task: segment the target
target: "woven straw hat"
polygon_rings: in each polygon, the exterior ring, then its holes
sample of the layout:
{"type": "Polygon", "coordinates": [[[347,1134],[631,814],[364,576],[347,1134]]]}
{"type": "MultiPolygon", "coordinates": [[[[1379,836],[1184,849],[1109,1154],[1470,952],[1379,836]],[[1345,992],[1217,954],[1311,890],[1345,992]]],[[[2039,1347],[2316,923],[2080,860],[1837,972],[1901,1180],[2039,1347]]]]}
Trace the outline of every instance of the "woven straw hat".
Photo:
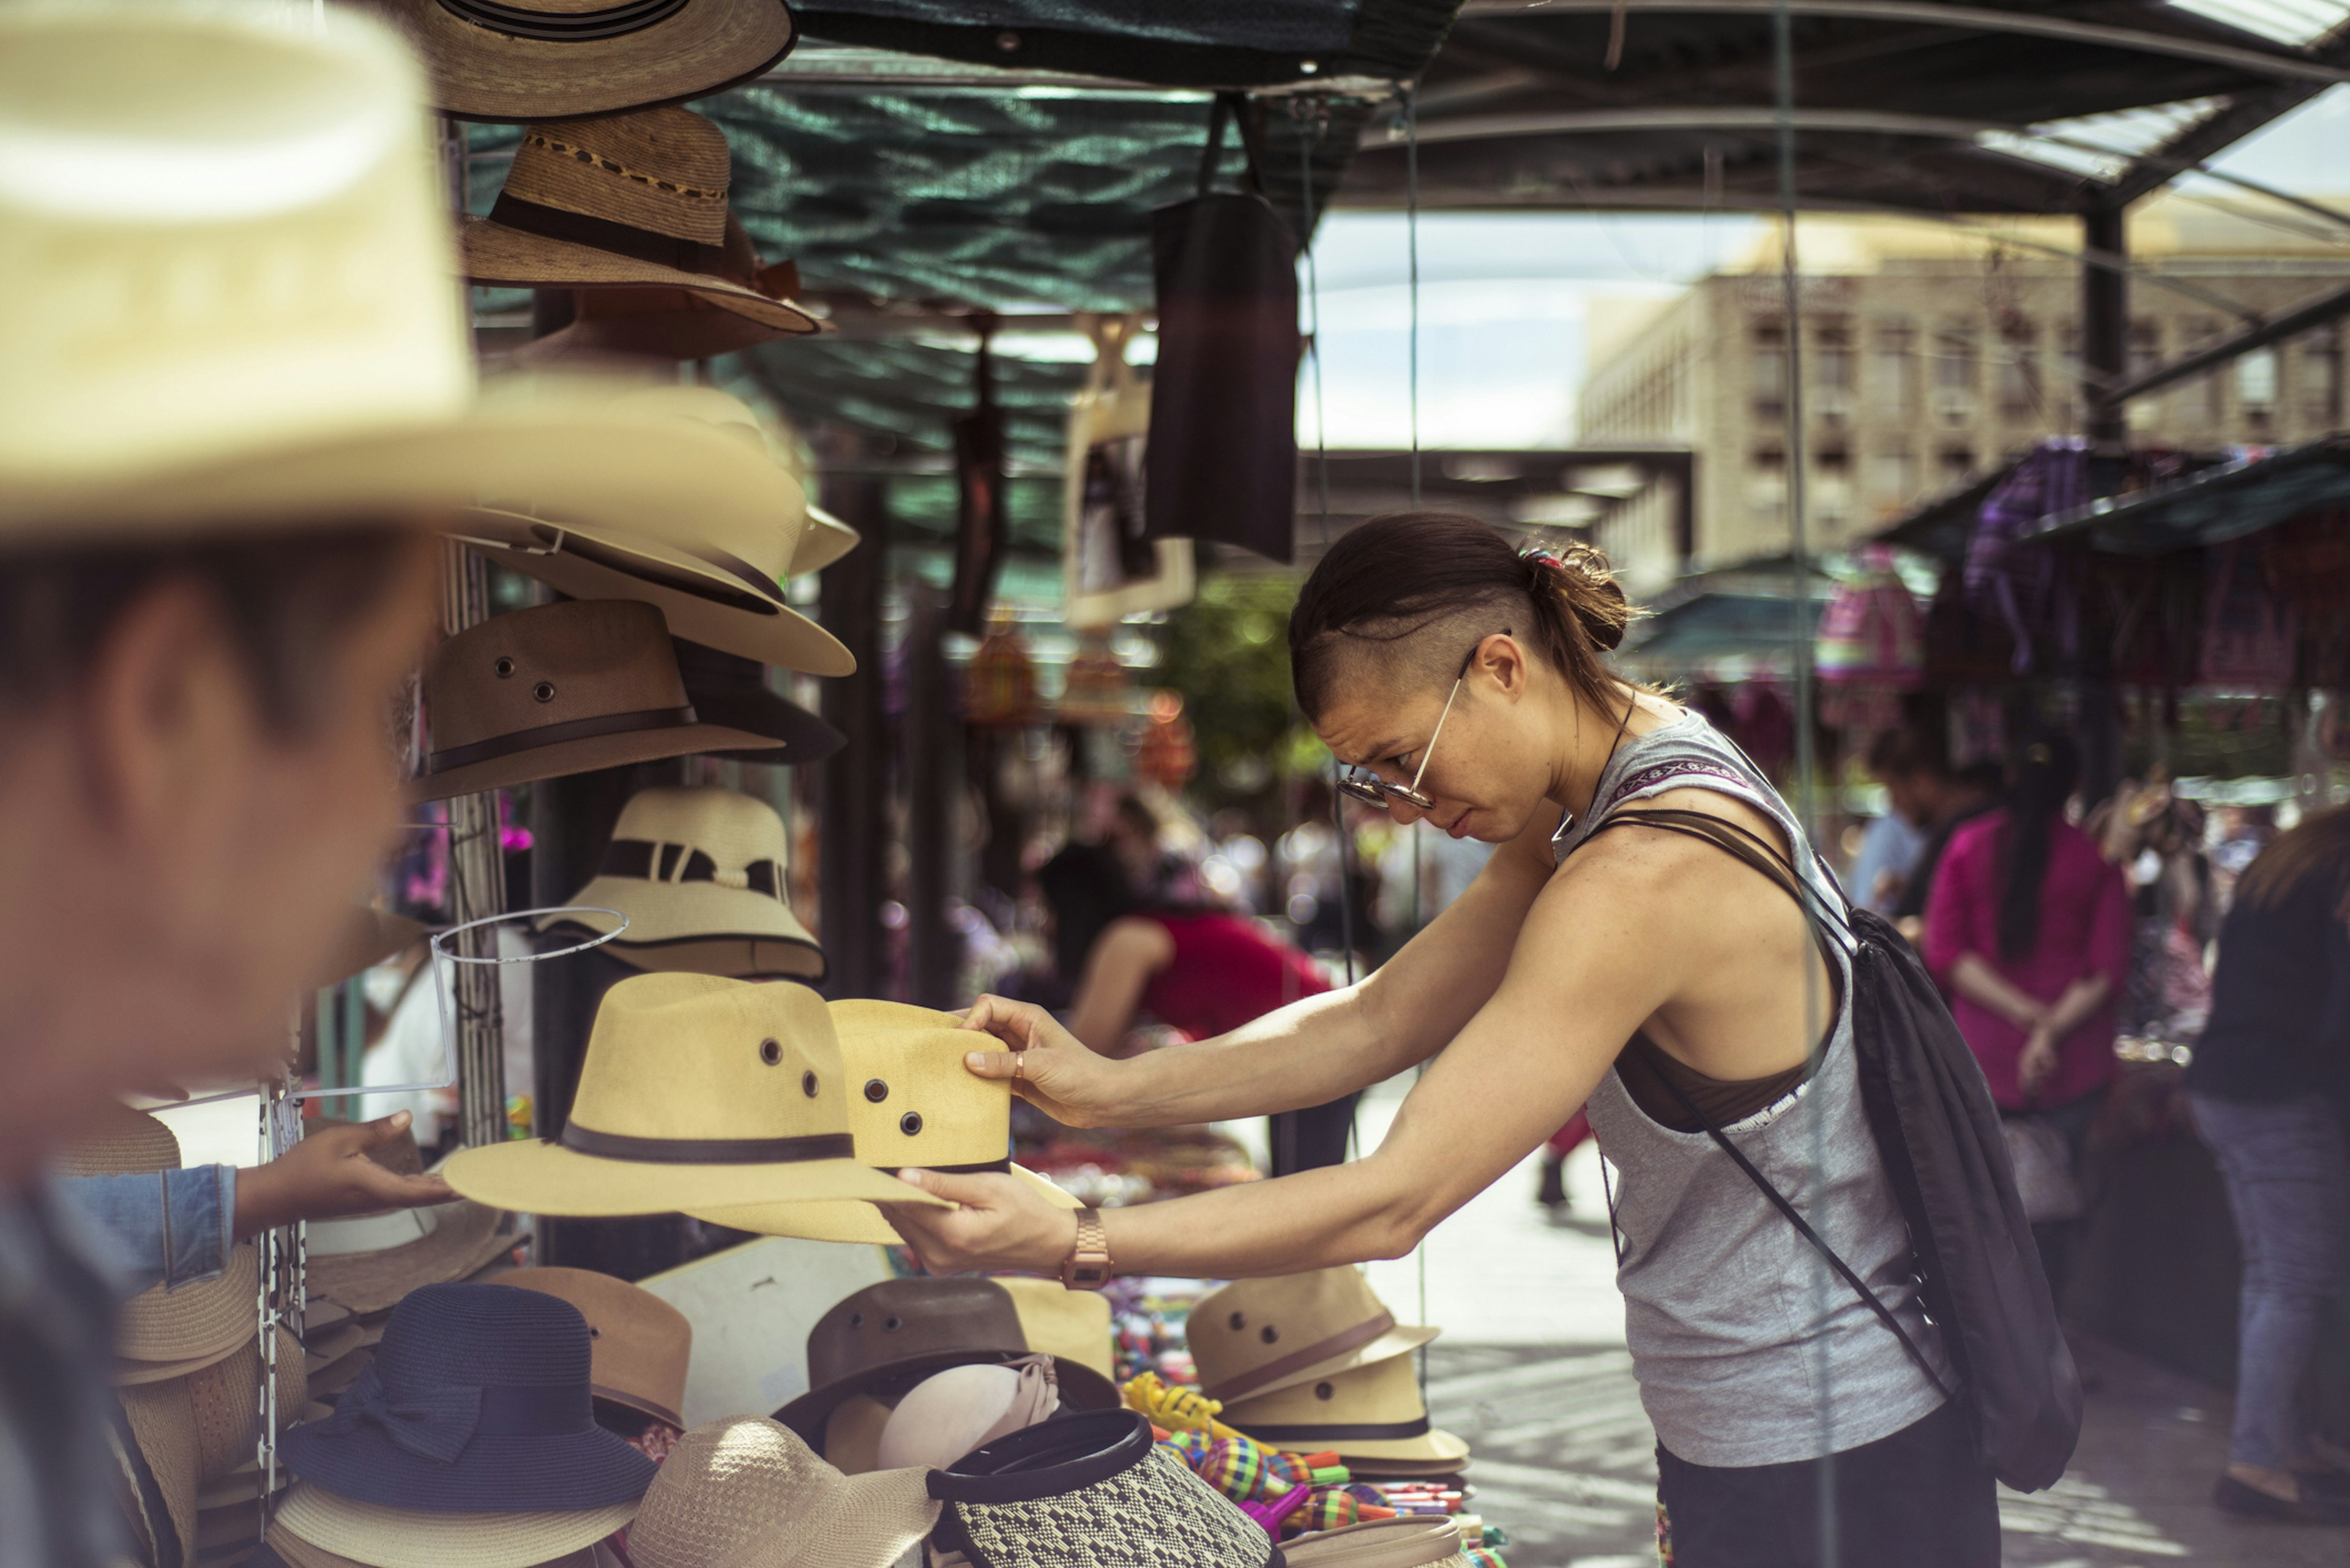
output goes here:
{"type": "Polygon", "coordinates": [[[739,399],[709,387],[670,386],[636,392],[620,406],[712,431],[769,463],[775,506],[755,519],[734,514],[649,515],[620,526],[606,526],[545,509],[474,508],[457,520],[454,532],[502,564],[579,599],[632,598],[660,607],[675,635],[749,659],[826,677],[853,673],[856,662],[842,643],[788,604],[779,584],[800,571],[803,541],[813,538],[805,489],[753,410],[739,399]]]}
{"type": "MultiPolygon", "coordinates": [[[[572,904],[620,910],[629,925],[605,950],[649,971],[676,970],[743,978],[774,974],[820,981],[825,972],[825,955],[787,904],[789,838],[780,815],[763,800],[719,787],[643,789],[624,805],[596,875],[567,901],[572,904]]],[[[603,934],[617,922],[584,910],[542,919],[541,930],[561,924],[603,934]]],[[[858,1101],[851,1100],[851,1127],[857,1128],[858,1101]]]]}
{"type": "Polygon", "coordinates": [[[1459,1437],[1430,1425],[1413,1362],[1408,1355],[1398,1355],[1223,1406],[1222,1421],[1258,1441],[1284,1450],[1301,1452],[1336,1451],[1343,1458],[1451,1460],[1467,1457],[1470,1446],[1459,1437]]]}
{"type": "Polygon", "coordinates": [[[1287,1388],[1357,1366],[1408,1354],[1439,1336],[1433,1327],[1399,1326],[1354,1265],[1342,1265],[1302,1273],[1236,1282],[1201,1299],[1189,1315],[1187,1340],[1205,1396],[1227,1403],[1287,1388]]]}
{"type": "Polygon", "coordinates": [[[1285,1544],[1284,1552],[1291,1568],[1434,1568],[1440,1564],[1466,1568],[1459,1524],[1450,1518],[1419,1516],[1372,1521],[1302,1536],[1285,1544]]]}
{"type": "Polygon", "coordinates": [[[781,0],[682,0],[682,4],[599,5],[591,0],[361,0],[406,32],[432,74],[434,107],[460,117],[501,121],[602,114],[705,96],[762,74],[784,57],[796,38],[792,17],[781,0]]]}
{"type": "Polygon", "coordinates": [[[591,289],[600,286],[656,286],[689,291],[775,333],[818,331],[821,325],[797,305],[729,278],[726,251],[730,155],[723,133],[714,123],[684,109],[671,106],[587,119],[553,120],[526,127],[500,194],[488,216],[464,218],[461,227],[464,273],[478,284],[591,289]]]}
{"type": "MultiPolygon", "coordinates": [[[[233,1356],[194,1374],[122,1387],[118,1393],[139,1459],[144,1462],[182,1545],[182,1561],[192,1563],[198,1545],[198,1518],[204,1482],[224,1476],[253,1455],[259,1433],[260,1355],[256,1341],[250,1336],[233,1356]]],[[[277,1389],[281,1425],[291,1422],[306,1399],[299,1345],[281,1328],[277,1361],[277,1389]]]]}
{"type": "Polygon", "coordinates": [[[592,1392],[598,1400],[614,1402],[681,1428],[691,1342],[691,1323],[674,1306],[641,1288],[608,1275],[578,1269],[548,1267],[522,1269],[502,1273],[487,1282],[539,1292],[571,1303],[588,1321],[592,1340],[592,1392]]]}
{"type": "Polygon", "coordinates": [[[307,1230],[307,1289],[313,1295],[362,1314],[389,1308],[417,1286],[466,1278],[512,1249],[516,1238],[502,1230],[503,1215],[495,1210],[463,1201],[327,1221],[311,1221],[307,1230]]]}
{"type": "MultiPolygon", "coordinates": [[[[828,1002],[852,1087],[850,1121],[858,1159],[885,1170],[913,1167],[956,1171],[1009,1171],[1055,1207],[1076,1210],[1079,1201],[1052,1183],[1009,1163],[1011,1085],[1005,1081],[983,1079],[967,1071],[963,1062],[974,1038],[948,1013],[885,1001],[846,1000],[828,1002]]],[[[751,1232],[889,1245],[901,1239],[878,1208],[787,1204],[693,1211],[696,1217],[751,1232]]]]}
{"type": "Polygon", "coordinates": [[[286,28],[251,8],[81,1],[7,6],[0,17],[0,538],[9,545],[346,526],[353,517],[421,518],[480,502],[531,504],[580,521],[758,514],[773,499],[772,465],[704,427],[611,411],[609,394],[545,383],[487,398],[478,396],[470,331],[446,275],[452,242],[414,58],[380,26],[338,13],[322,27],[286,28]]]}
{"type": "Polygon", "coordinates": [[[598,1010],[570,1116],[559,1139],[463,1149],[445,1164],[445,1179],[466,1197],[516,1211],[568,1216],[619,1216],[805,1199],[922,1199],[905,1183],[858,1162],[849,1131],[848,1085],[830,1017],[816,992],[786,981],[757,983],[681,972],[631,976],[608,990],[598,1010]]]}
{"type": "Polygon", "coordinates": [[[993,1281],[1011,1296],[1030,1349],[1091,1369],[1106,1380],[1116,1383],[1112,1314],[1107,1298],[1097,1291],[1070,1290],[1055,1278],[1004,1276],[993,1281]]]}
{"type": "Polygon", "coordinates": [[[731,1568],[757,1563],[763,1568],[886,1568],[929,1532],[940,1510],[928,1495],[924,1470],[904,1469],[847,1477],[815,1455],[798,1435],[769,1418],[738,1417],[696,1428],[672,1448],[629,1531],[629,1552],[639,1568],[731,1568]]]}
{"type": "MultiPolygon", "coordinates": [[[[574,319],[565,327],[516,347],[508,355],[513,362],[539,366],[577,356],[630,356],[674,360],[700,360],[744,349],[785,335],[785,328],[763,323],[682,287],[644,286],[583,288],[573,291],[574,319]]],[[[773,300],[790,301],[801,291],[797,266],[790,261],[764,265],[738,217],[731,210],[726,213],[718,275],[773,300]]]]}
{"type": "Polygon", "coordinates": [[[442,640],[427,660],[424,686],[432,743],[423,772],[407,787],[410,801],[434,800],[596,769],[709,751],[773,745],[764,738],[701,722],[685,696],[661,614],[650,606],[618,600],[556,603],[502,614],[442,640]]]}
{"type": "Polygon", "coordinates": [[[341,1497],[307,1481],[291,1488],[278,1510],[276,1526],[303,1542],[372,1568],[532,1568],[588,1547],[631,1521],[638,1510],[634,1502],[593,1509],[539,1512],[440,1512],[369,1503],[341,1497]]]}

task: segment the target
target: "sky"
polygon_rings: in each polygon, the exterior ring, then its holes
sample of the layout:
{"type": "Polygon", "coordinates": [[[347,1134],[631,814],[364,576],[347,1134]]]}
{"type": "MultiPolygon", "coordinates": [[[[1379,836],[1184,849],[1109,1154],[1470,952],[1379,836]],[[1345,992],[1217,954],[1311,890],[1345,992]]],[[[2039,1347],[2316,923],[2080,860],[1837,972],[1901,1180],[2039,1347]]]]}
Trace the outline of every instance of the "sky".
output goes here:
{"type": "MultiPolygon", "coordinates": [[[[1639,296],[1668,296],[1738,254],[1755,237],[1759,220],[1739,216],[1698,216],[1437,213],[1419,219],[1419,441],[1424,447],[1503,448],[1565,445],[1574,436],[1574,389],[1583,378],[1588,313],[1639,296]]],[[[1326,218],[1315,244],[1306,318],[1320,306],[1321,397],[1329,445],[1340,448],[1404,447],[1410,441],[1409,250],[1403,215],[1340,212],[1326,218]]],[[[2229,151],[2214,166],[2260,182],[2305,194],[2345,190],[2341,150],[2350,127],[2350,88],[2335,88],[2229,151]]],[[[1299,439],[1309,445],[1315,438],[1315,381],[1310,369],[1300,390],[1299,439]]],[[[2194,177],[2187,188],[2232,194],[2231,188],[2194,177]]]]}

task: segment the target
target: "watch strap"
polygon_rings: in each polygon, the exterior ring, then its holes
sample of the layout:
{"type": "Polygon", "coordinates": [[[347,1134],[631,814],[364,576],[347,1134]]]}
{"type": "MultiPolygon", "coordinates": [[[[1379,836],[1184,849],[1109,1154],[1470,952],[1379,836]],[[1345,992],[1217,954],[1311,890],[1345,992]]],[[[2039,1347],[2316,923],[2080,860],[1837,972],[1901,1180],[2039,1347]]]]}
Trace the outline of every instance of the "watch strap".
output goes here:
{"type": "Polygon", "coordinates": [[[1089,1207],[1077,1210],[1076,1241],[1062,1270],[1062,1282],[1066,1289],[1099,1290],[1109,1281],[1113,1264],[1108,1250],[1106,1230],[1098,1209],[1089,1207]]]}

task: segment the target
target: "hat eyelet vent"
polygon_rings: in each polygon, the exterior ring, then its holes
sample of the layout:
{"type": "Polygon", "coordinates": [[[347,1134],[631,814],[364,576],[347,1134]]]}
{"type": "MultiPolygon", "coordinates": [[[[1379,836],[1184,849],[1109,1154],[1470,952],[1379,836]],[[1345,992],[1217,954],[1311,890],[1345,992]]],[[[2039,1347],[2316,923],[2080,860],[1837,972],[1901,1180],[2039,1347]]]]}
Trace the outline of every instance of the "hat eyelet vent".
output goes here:
{"type": "Polygon", "coordinates": [[[591,1324],[589,1327],[590,1339],[600,1338],[600,1329],[591,1324]]]}
{"type": "Polygon", "coordinates": [[[496,677],[503,680],[513,677],[517,668],[515,661],[510,657],[501,657],[494,661],[494,671],[496,677]]]}
{"type": "Polygon", "coordinates": [[[1236,1311],[1230,1314],[1229,1326],[1232,1331],[1237,1332],[1244,1330],[1248,1324],[1245,1314],[1236,1311]]]}
{"type": "Polygon", "coordinates": [[[878,1078],[868,1080],[863,1090],[864,1096],[868,1102],[878,1104],[885,1100],[889,1094],[889,1087],[885,1081],[878,1078]]]}
{"type": "Polygon", "coordinates": [[[817,1075],[812,1070],[804,1073],[801,1082],[803,1092],[806,1097],[813,1098],[816,1097],[819,1092],[819,1085],[817,1075]]]}
{"type": "Polygon", "coordinates": [[[1277,1342],[1280,1336],[1280,1332],[1276,1325],[1268,1323],[1261,1328],[1259,1335],[1262,1342],[1267,1345],[1272,1345],[1277,1342]]]}
{"type": "Polygon", "coordinates": [[[1335,1396],[1335,1388],[1333,1384],[1327,1381],[1316,1383],[1314,1392],[1316,1398],[1325,1401],[1332,1399],[1335,1396]]]}
{"type": "Polygon", "coordinates": [[[538,682],[533,687],[532,691],[535,700],[541,703],[552,702],[557,693],[554,682],[543,680],[538,682]]]}
{"type": "Polygon", "coordinates": [[[922,1129],[923,1120],[920,1113],[910,1111],[901,1117],[899,1124],[902,1134],[910,1137],[919,1135],[922,1129]]]}
{"type": "Polygon", "coordinates": [[[865,1323],[865,1315],[860,1312],[851,1314],[847,1321],[847,1326],[853,1330],[862,1329],[865,1323]]]}
{"type": "Polygon", "coordinates": [[[882,1323],[882,1327],[885,1333],[894,1333],[899,1331],[903,1326],[903,1320],[899,1317],[893,1314],[885,1318],[882,1323]]]}
{"type": "Polygon", "coordinates": [[[779,1041],[774,1038],[764,1039],[759,1047],[760,1059],[766,1064],[771,1066],[780,1064],[783,1054],[779,1041]]]}

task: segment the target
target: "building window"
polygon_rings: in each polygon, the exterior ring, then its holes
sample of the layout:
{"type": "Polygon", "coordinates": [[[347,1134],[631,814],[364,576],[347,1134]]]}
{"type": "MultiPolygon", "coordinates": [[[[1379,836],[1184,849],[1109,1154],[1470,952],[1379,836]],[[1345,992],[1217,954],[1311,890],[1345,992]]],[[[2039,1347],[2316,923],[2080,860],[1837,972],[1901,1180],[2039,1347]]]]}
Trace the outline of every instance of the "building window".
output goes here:
{"type": "Polygon", "coordinates": [[[1776,518],[1784,509],[1787,483],[1784,452],[1775,448],[1761,448],[1753,452],[1748,476],[1749,501],[1751,508],[1758,514],[1776,518]]]}
{"type": "Polygon", "coordinates": [[[2160,363],[2162,355],[2162,335],[2160,323],[2150,319],[2137,319],[2131,324],[2128,334],[2126,376],[2133,379],[2151,371],[2160,363]]]}
{"type": "MultiPolygon", "coordinates": [[[[2206,444],[2220,439],[2219,427],[2226,419],[2226,377],[2216,369],[2189,380],[2185,388],[2189,409],[2210,427],[2201,433],[2206,444]]],[[[2214,342],[2220,336],[2221,327],[2216,319],[2198,317],[2188,324],[2188,353],[2199,351],[2214,342]]]]}
{"type": "Polygon", "coordinates": [[[2275,350],[2263,348],[2242,356],[2234,367],[2237,398],[2246,424],[2265,434],[2273,427],[2278,389],[2278,367],[2275,350]]]}
{"type": "Polygon", "coordinates": [[[2043,401],[2041,384],[2037,330],[2026,323],[2014,323],[2002,329],[1995,376],[1999,410],[2002,420],[2010,424],[2037,422],[2043,418],[2043,401]]]}
{"type": "Polygon", "coordinates": [[[2310,335],[2302,352],[2301,391],[2305,422],[2330,431],[2341,420],[2343,410],[2342,389],[2343,352],[2337,330],[2329,327],[2310,335]]]}
{"type": "Polygon", "coordinates": [[[1977,387],[1976,337],[1973,326],[1967,324],[1956,324],[1943,327],[1937,335],[1934,382],[1939,391],[1971,393],[1977,387]]]}
{"type": "Polygon", "coordinates": [[[1915,334],[1907,327],[1881,328],[1875,345],[1869,396],[1874,410],[1889,421],[1906,421],[1913,415],[1912,363],[1915,334]]]}
{"type": "Polygon", "coordinates": [[[1971,476],[1975,464],[1974,454],[1971,449],[1960,445],[1941,448],[1938,453],[1938,479],[1944,488],[1955,486],[1971,476]]]}
{"type": "Polygon", "coordinates": [[[1914,458],[1907,449],[1896,448],[1881,452],[1875,459],[1872,488],[1879,501],[1898,504],[1906,503],[1912,494],[1916,482],[1914,458]]]}
{"type": "Polygon", "coordinates": [[[1787,366],[1784,332],[1777,324],[1761,324],[1754,328],[1752,336],[1752,387],[1754,418],[1764,422],[1784,420],[1787,366]]]}

